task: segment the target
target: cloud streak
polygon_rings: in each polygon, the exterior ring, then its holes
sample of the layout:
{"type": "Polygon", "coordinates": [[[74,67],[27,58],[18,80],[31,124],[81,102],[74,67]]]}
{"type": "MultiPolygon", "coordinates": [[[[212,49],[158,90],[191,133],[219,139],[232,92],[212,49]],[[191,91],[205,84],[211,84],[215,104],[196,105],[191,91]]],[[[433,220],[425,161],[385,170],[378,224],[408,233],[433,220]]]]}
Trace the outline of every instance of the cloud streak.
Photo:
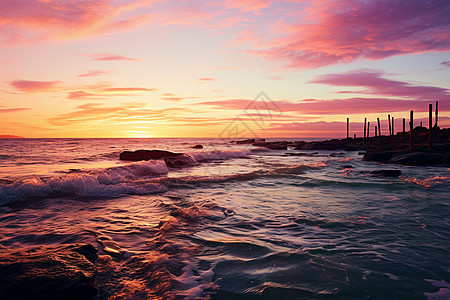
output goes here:
{"type": "Polygon", "coordinates": [[[58,81],[38,81],[24,80],[18,79],[20,80],[15,80],[11,82],[10,83],[11,86],[17,90],[23,92],[51,92],[57,90],[57,86],[62,82],[58,81]]]}
{"type": "Polygon", "coordinates": [[[337,93],[357,93],[410,98],[424,100],[434,100],[438,99],[445,100],[450,100],[450,91],[447,89],[438,87],[414,85],[406,82],[390,80],[388,79],[382,78],[383,72],[372,70],[357,70],[342,74],[329,74],[318,76],[308,83],[316,83],[325,84],[333,86],[362,87],[366,89],[359,91],[341,91],[337,93]]]}
{"type": "Polygon", "coordinates": [[[277,31],[289,33],[282,37],[274,39],[265,48],[248,52],[272,60],[284,61],[288,67],[297,68],[314,68],[339,63],[347,63],[360,59],[377,60],[397,55],[428,52],[441,52],[450,50],[450,24],[448,20],[449,5],[448,1],[436,0],[425,1],[421,0],[398,1],[384,0],[372,1],[350,0],[313,0],[308,8],[301,13],[297,22],[283,25],[277,31]]]}

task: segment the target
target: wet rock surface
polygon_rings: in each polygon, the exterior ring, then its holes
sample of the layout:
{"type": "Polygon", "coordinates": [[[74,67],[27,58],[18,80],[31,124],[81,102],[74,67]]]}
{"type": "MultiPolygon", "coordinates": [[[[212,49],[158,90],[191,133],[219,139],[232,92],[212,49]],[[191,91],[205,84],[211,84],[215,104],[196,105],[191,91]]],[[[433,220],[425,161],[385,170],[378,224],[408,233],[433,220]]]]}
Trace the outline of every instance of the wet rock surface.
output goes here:
{"type": "Polygon", "coordinates": [[[170,157],[179,156],[183,154],[181,153],[176,153],[168,151],[162,150],[139,150],[135,151],[125,151],[120,154],[120,160],[138,161],[145,160],[154,160],[161,159],[166,157],[170,157]]]}
{"type": "Polygon", "coordinates": [[[94,282],[96,274],[96,267],[92,264],[97,258],[97,251],[91,244],[80,245],[36,247],[12,251],[0,251],[0,299],[66,299],[70,300],[74,299],[93,299],[97,292],[94,282]]]}

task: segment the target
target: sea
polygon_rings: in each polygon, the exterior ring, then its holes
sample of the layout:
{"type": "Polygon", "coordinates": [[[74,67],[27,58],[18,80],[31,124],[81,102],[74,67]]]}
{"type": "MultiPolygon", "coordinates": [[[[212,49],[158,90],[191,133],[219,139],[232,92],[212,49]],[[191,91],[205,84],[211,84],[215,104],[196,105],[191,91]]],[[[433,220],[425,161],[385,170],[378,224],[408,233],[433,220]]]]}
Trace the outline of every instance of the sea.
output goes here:
{"type": "MultiPolygon", "coordinates": [[[[175,139],[0,139],[0,251],[15,250],[30,247],[85,243],[92,244],[98,251],[96,285],[98,289],[96,299],[363,299],[450,299],[450,169],[446,167],[414,167],[364,162],[359,151],[271,150],[246,144],[237,144],[225,139],[175,139]],[[161,160],[133,162],[119,160],[119,153],[139,149],[156,149],[186,153],[192,162],[182,168],[170,168],[161,160]],[[382,177],[371,174],[375,170],[401,170],[400,177],[382,177]],[[192,149],[199,143],[204,149],[192,149]]],[[[290,139],[267,139],[271,141],[290,139]]]]}

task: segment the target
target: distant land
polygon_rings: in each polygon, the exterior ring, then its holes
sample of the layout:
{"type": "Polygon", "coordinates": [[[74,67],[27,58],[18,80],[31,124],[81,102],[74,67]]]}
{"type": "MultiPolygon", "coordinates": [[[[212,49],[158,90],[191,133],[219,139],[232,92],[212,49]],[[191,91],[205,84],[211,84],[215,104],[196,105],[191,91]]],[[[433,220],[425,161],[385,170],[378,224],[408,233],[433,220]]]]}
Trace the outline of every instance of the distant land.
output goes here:
{"type": "Polygon", "coordinates": [[[12,139],[17,138],[23,138],[25,137],[14,135],[0,135],[0,138],[3,139],[14,138],[12,139]]]}

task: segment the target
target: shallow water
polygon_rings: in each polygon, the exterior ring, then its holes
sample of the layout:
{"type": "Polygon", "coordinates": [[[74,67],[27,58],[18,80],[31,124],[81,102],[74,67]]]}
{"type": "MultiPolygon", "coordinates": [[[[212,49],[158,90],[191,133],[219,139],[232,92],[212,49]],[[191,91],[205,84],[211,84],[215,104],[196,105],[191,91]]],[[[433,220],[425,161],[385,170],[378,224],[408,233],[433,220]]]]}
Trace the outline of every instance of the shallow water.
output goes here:
{"type": "Polygon", "coordinates": [[[287,156],[286,153],[309,151],[271,151],[244,145],[231,145],[226,141],[215,139],[32,139],[26,140],[0,140],[0,247],[5,250],[37,245],[91,243],[99,250],[97,285],[99,289],[98,299],[121,299],[129,297],[137,299],[271,299],[450,299],[449,210],[450,170],[444,167],[410,167],[362,162],[358,152],[310,151],[313,156],[287,156]],[[160,149],[190,153],[193,165],[182,169],[167,168],[163,161],[129,163],[117,160],[121,151],[138,149],[160,149]],[[372,177],[369,172],[380,169],[397,169],[403,172],[399,178],[372,177]],[[203,150],[190,149],[195,144],[205,145],[203,150]]]}

